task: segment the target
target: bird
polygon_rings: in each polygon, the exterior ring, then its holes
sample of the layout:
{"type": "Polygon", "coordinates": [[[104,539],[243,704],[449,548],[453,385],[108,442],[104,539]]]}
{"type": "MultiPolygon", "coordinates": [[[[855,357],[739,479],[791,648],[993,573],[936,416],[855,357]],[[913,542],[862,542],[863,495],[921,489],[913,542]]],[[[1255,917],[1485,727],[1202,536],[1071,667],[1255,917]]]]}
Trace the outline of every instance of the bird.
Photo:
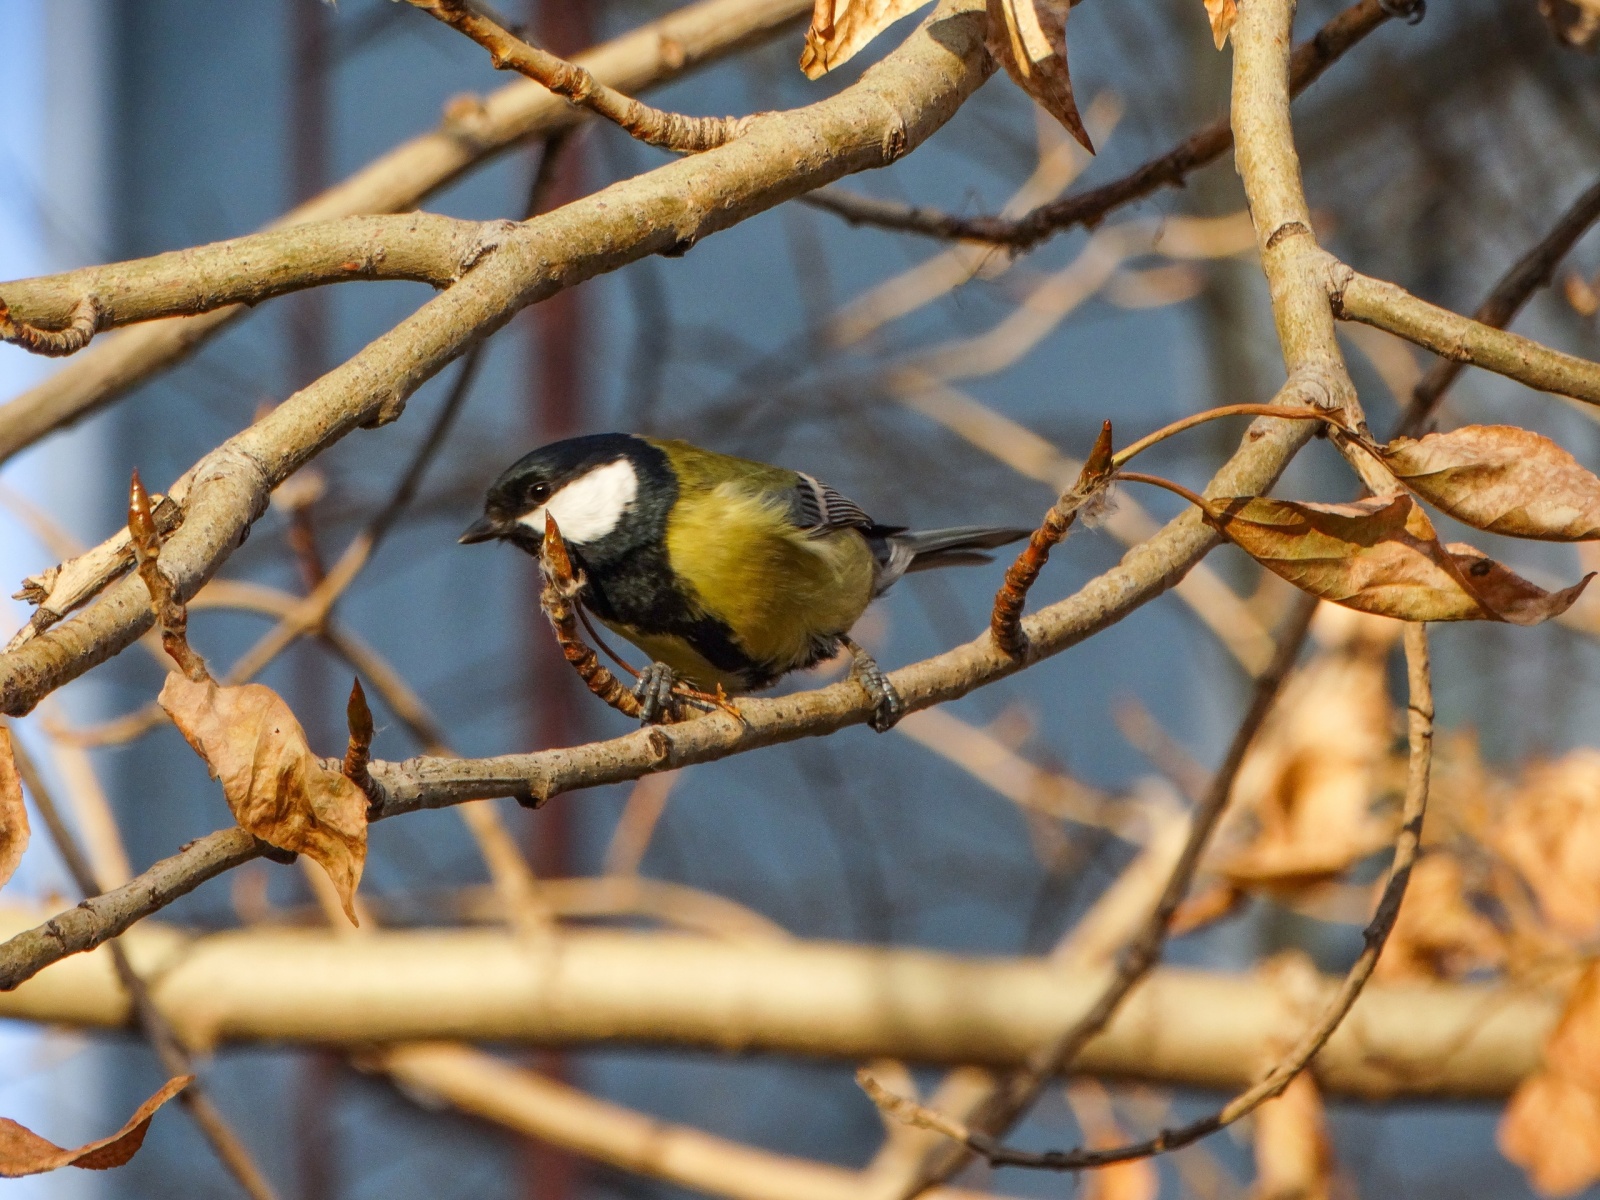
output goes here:
{"type": "Polygon", "coordinates": [[[992,561],[985,552],[1030,536],[1024,528],[966,526],[919,532],[877,522],[855,503],[807,473],[707,450],[683,441],[607,432],[570,438],[538,448],[512,464],[489,486],[482,515],[458,539],[463,545],[503,540],[538,558],[548,517],[554,520],[582,583],[578,599],[601,623],[650,657],[635,689],[646,724],[672,718],[676,682],[735,696],[769,687],[785,675],[848,650],[854,677],[874,705],[870,723],[881,733],[904,713],[903,702],[874,659],[848,635],[869,604],[909,571],[992,561]]]}

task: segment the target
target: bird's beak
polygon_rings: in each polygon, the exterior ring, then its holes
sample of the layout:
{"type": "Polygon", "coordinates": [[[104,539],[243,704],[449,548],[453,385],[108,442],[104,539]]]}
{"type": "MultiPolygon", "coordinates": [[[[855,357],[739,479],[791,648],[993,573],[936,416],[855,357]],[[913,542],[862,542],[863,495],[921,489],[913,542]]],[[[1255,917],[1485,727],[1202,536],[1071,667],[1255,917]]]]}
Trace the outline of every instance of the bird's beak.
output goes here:
{"type": "Polygon", "coordinates": [[[459,544],[475,544],[499,538],[504,534],[504,526],[500,520],[486,514],[477,520],[462,533],[458,540],[459,544]]]}

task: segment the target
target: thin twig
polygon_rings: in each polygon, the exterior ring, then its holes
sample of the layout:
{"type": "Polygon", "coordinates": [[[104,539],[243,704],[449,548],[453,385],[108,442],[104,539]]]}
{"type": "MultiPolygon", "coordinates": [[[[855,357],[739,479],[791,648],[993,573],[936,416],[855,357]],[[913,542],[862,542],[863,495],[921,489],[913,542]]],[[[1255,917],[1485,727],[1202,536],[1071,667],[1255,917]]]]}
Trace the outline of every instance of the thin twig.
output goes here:
{"type": "MultiPolygon", "coordinates": [[[[1158,901],[1139,932],[1122,953],[1113,977],[1083,1016],[1059,1036],[1030,1055],[1026,1067],[1007,1076],[971,1117],[964,1136],[945,1159],[926,1164],[920,1183],[927,1184],[950,1176],[970,1150],[988,1157],[1012,1153],[993,1139],[1012,1124],[1037,1098],[1046,1082],[1068,1069],[1087,1044],[1104,1029],[1133,988],[1148,975],[1160,957],[1173,916],[1184,897],[1211,836],[1225,810],[1245,754],[1273,706],[1307,636],[1317,600],[1303,595],[1287,622],[1270,665],[1255,682],[1251,702],[1209,786],[1205,799],[1193,812],[1187,838],[1158,901]]],[[[931,1113],[929,1121],[948,1122],[949,1118],[931,1113]]]]}
{"type": "Polygon", "coordinates": [[[1084,506],[1103,491],[1111,476],[1112,450],[1112,424],[1106,419],[1075,484],[1061,495],[1007,571],[992,608],[990,630],[995,645],[1011,658],[1021,660],[1027,655],[1027,640],[1021,629],[1021,620],[1027,594],[1048,560],[1051,550],[1062,540],[1084,506]]]}
{"type": "MultiPolygon", "coordinates": [[[[578,632],[577,612],[584,581],[575,572],[564,541],[552,515],[547,512],[541,559],[544,583],[541,593],[541,605],[552,626],[563,655],[594,695],[629,718],[638,718],[642,711],[641,701],[606,668],[578,632]]],[[[677,719],[675,713],[667,712],[667,720],[677,719]]]]}
{"type": "MultiPolygon", "coordinates": [[[[1600,181],[1595,182],[1565,212],[1549,233],[1534,246],[1499,280],[1472,317],[1481,324],[1503,329],[1538,289],[1549,284],[1558,263],[1600,216],[1600,181]]],[[[1440,359],[1417,384],[1397,430],[1397,436],[1414,436],[1421,432],[1434,415],[1444,395],[1460,373],[1464,363],[1450,359],[1440,359]]]]}
{"type": "MultiPolygon", "coordinates": [[[[1334,1034],[1370,979],[1396,921],[1418,851],[1429,790],[1433,736],[1433,701],[1425,625],[1411,622],[1404,629],[1408,682],[1409,767],[1402,818],[1388,879],[1371,920],[1363,932],[1364,947],[1324,1011],[1287,1055],[1259,1082],[1210,1115],[1135,1143],[1100,1149],[1025,1151],[1003,1146],[987,1135],[941,1117],[939,1127],[993,1165],[1064,1171],[1074,1171],[1145,1158],[1188,1145],[1247,1116],[1265,1102],[1282,1094],[1334,1034]]],[[[904,1119],[923,1124],[919,1113],[903,1114],[906,1102],[887,1110],[904,1119]]]]}
{"type": "MultiPolygon", "coordinates": [[[[1094,227],[1113,209],[1146,197],[1164,187],[1183,186],[1189,174],[1223,156],[1233,145],[1233,133],[1228,119],[1220,119],[1124,177],[1085,192],[1047,203],[1016,219],[985,215],[964,217],[929,208],[906,206],[861,196],[833,186],[805,195],[804,202],[829,210],[853,223],[866,224],[939,238],[969,240],[1026,249],[1052,235],[1077,226],[1094,227]]],[[[1298,96],[1344,53],[1391,17],[1420,8],[1419,4],[1395,5],[1376,0],[1362,0],[1331,19],[1308,41],[1297,47],[1292,58],[1290,82],[1292,95],[1298,96]]]]}
{"type": "Polygon", "coordinates": [[[487,50],[496,69],[516,71],[574,104],[612,122],[638,140],[679,153],[698,153],[721,146],[743,134],[755,118],[695,117],[654,108],[599,82],[587,69],[522,40],[487,15],[460,0],[408,0],[414,6],[459,31],[487,50]]]}
{"type": "MultiPolygon", "coordinates": [[[[197,1078],[178,1097],[227,1169],[254,1200],[276,1200],[276,1195],[245,1146],[210,1099],[205,1088],[197,1078]]],[[[195,1075],[194,1064],[174,1027],[157,1006],[143,977],[136,971],[120,942],[112,939],[108,948],[118,977],[131,1002],[142,1029],[168,1076],[195,1075]]],[[[12,737],[12,750],[19,771],[66,867],[87,899],[104,894],[90,861],[65,822],[51,792],[19,738],[12,737]]]]}

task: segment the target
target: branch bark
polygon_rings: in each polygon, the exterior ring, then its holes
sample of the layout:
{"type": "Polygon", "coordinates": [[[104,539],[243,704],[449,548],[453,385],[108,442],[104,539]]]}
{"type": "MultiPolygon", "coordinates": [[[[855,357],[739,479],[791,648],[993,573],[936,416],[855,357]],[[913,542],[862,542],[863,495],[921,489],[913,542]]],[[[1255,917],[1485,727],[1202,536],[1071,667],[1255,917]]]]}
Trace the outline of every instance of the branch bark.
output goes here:
{"type": "MultiPolygon", "coordinates": [[[[835,213],[853,224],[866,224],[939,238],[967,240],[1026,249],[1053,235],[1078,226],[1093,228],[1113,209],[1144,198],[1166,187],[1182,187],[1192,172],[1218,159],[1233,146],[1234,132],[1228,119],[1222,119],[1194,134],[1120,179],[1040,206],[1018,219],[989,216],[962,217],[930,208],[900,205],[835,189],[823,189],[805,197],[805,202],[835,213]]],[[[1290,82],[1292,94],[1298,96],[1345,52],[1391,17],[1415,7],[1362,0],[1334,17],[1293,53],[1290,82]]]]}
{"type": "MultiPolygon", "coordinates": [[[[355,428],[394,420],[414,390],[470,345],[497,330],[519,310],[576,283],[653,253],[685,251],[697,241],[829,180],[896,161],[941,126],[994,69],[983,43],[984,12],[977,0],[945,4],[899,48],[843,93],[806,108],[772,116],[736,142],[618,184],[525,224],[505,228],[503,237],[462,280],[357,354],[210,454],[190,472],[183,523],[168,542],[163,563],[184,600],[193,595],[238,545],[279,481],[355,428]]],[[[86,611],[0,658],[0,710],[22,714],[49,691],[123,649],[151,625],[146,591],[138,581],[125,577],[86,611]]]]}
{"type": "MultiPolygon", "coordinates": [[[[1593,404],[1600,404],[1600,364],[1544,346],[1533,340],[1460,315],[1417,298],[1398,285],[1366,276],[1333,259],[1328,264],[1329,292],[1336,315],[1385,330],[1439,355],[1458,371],[1461,364],[1479,366],[1535,388],[1593,404]]],[[[1414,427],[1408,412],[1407,427],[1414,427]]]]}
{"type": "MultiPolygon", "coordinates": [[[[288,213],[275,224],[280,226],[368,213],[394,212],[412,207],[462,175],[525,140],[553,135],[585,119],[563,100],[533,82],[517,82],[473,103],[453,102],[438,129],[408,141],[333,188],[288,213]]],[[[0,407],[0,461],[104,406],[184,356],[248,310],[230,306],[212,313],[121,333],[0,407]]],[[[637,90],[665,82],[788,28],[811,9],[808,0],[705,0],[635,30],[576,58],[599,79],[622,89],[637,90]]]]}
{"type": "Polygon", "coordinates": [[[0,340],[27,343],[6,329],[6,319],[35,329],[64,330],[87,305],[95,314],[94,331],[163,318],[205,313],[236,304],[250,305],[309,287],[351,280],[413,280],[444,289],[454,283],[494,244],[496,223],[470,222],[427,213],[354,217],[302,224],[145,258],[0,284],[0,340]]]}
{"type": "MultiPolygon", "coordinates": [[[[730,1052],[817,1056],[854,1063],[887,1056],[911,1062],[1015,1068],[1067,1022],[1081,1016],[1105,987],[1110,970],[1085,970],[1045,958],[988,958],[824,942],[741,939],[621,932],[565,932],[537,949],[511,931],[378,931],[356,939],[327,930],[254,929],[193,936],[152,921],[129,932],[123,942],[169,1018],[192,1047],[274,1040],[342,1046],[451,1038],[552,1046],[650,1045],[730,1052]]],[[[1542,1043],[1561,1012],[1561,995],[1506,984],[1371,985],[1315,1061],[1317,1079],[1329,1091],[1353,1097],[1502,1097],[1539,1066],[1542,1043]]],[[[1286,1004],[1271,977],[1162,967],[1152,972],[1078,1060],[1078,1070],[1103,1075],[1231,1091],[1251,1084],[1270,1047],[1294,1042],[1303,1028],[1303,1008],[1286,1004]]],[[[2,1017],[94,1028],[124,1028],[133,1017],[104,948],[57,964],[0,1000],[2,1017]]],[[[37,910],[0,909],[0,934],[38,920],[37,910]]],[[[1325,979],[1320,995],[1330,1000],[1339,981],[1325,979]]]]}
{"type": "Polygon", "coordinates": [[[676,152],[697,153],[720,146],[740,135],[754,118],[695,117],[650,107],[598,81],[588,69],[526,42],[461,0],[408,0],[413,5],[460,32],[488,51],[496,70],[514,70],[572,103],[613,123],[638,140],[676,152]]]}

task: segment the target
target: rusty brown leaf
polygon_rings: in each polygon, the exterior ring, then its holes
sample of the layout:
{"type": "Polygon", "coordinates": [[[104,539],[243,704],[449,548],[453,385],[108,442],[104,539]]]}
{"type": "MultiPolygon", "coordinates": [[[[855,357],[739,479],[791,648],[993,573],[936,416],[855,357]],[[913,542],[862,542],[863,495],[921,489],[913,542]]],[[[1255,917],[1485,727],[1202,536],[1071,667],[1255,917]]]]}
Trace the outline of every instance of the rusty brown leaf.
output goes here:
{"type": "Polygon", "coordinates": [[[988,49],[1018,85],[1066,128],[1085,149],[1093,154],[1094,148],[1077,108],[1068,71],[1065,29],[1071,0],[988,0],[988,49]]]}
{"type": "Polygon", "coordinates": [[[328,769],[309,749],[303,729],[283,699],[263,684],[221,687],[209,679],[196,683],[176,673],[169,674],[158,700],[219,781],[236,820],[245,829],[275,847],[306,854],[327,872],[353,925],[357,921],[352,902],[365,863],[367,798],[362,789],[337,770],[328,769]]]}
{"type": "Polygon", "coordinates": [[[1343,504],[1319,504],[1253,497],[1212,500],[1204,519],[1271,571],[1313,595],[1360,611],[1411,621],[1486,620],[1531,626],[1561,614],[1575,602],[1592,576],[1567,589],[1548,593],[1468,545],[1443,546],[1426,514],[1410,495],[1400,494],[1343,504]]]}
{"type": "Polygon", "coordinates": [[[1210,25],[1216,50],[1223,49],[1237,20],[1237,7],[1236,0],[1204,0],[1204,5],[1210,25]]]}
{"type": "Polygon", "coordinates": [[[1461,863],[1451,854],[1433,852],[1416,863],[1396,923],[1386,943],[1376,969],[1377,978],[1387,981],[1442,979],[1455,977],[1475,969],[1497,965],[1506,958],[1505,938],[1494,924],[1468,902],[1461,863]]]}
{"type": "Polygon", "coordinates": [[[1545,1046],[1542,1069],[1520,1084],[1507,1106],[1496,1138],[1503,1154],[1524,1169],[1536,1189],[1548,1197],[1573,1194],[1600,1179],[1600,964],[1590,963],[1571,995],[1560,1021],[1545,1046]]]}
{"type": "Polygon", "coordinates": [[[901,18],[927,5],[932,0],[815,0],[812,22],[807,34],[799,65],[808,78],[815,79],[847,61],[884,29],[901,18]]]}
{"type": "Polygon", "coordinates": [[[1392,841],[1392,825],[1374,816],[1373,807],[1393,732],[1394,716],[1388,690],[1387,661],[1401,625],[1326,604],[1320,608],[1312,629],[1320,649],[1292,676],[1241,765],[1213,868],[1234,885],[1293,891],[1328,880],[1392,841]]]}
{"type": "Polygon", "coordinates": [[[1496,849],[1516,870],[1536,898],[1542,916],[1557,932],[1576,940],[1586,940],[1600,932],[1600,751],[1584,748],[1555,761],[1529,766],[1492,837],[1496,849]]]}
{"type": "Polygon", "coordinates": [[[1263,1104],[1254,1115],[1254,1154],[1257,1171],[1256,1183],[1250,1194],[1257,1200],[1325,1200],[1330,1195],[1334,1162],[1321,1096],[1310,1073],[1298,1075],[1281,1095],[1263,1104]]]}
{"type": "Polygon", "coordinates": [[[111,1136],[74,1149],[62,1149],[12,1120],[0,1118],[0,1177],[12,1178],[48,1172],[70,1165],[85,1169],[102,1170],[121,1166],[130,1160],[140,1148],[155,1112],[192,1082],[194,1075],[184,1075],[172,1079],[142,1104],[119,1131],[111,1136]]]}
{"type": "MultiPolygon", "coordinates": [[[[1080,1200],[1156,1200],[1159,1190],[1159,1179],[1153,1162],[1148,1157],[1114,1164],[1088,1173],[1082,1178],[1079,1190],[1080,1200]]],[[[1129,1140],[1116,1118],[1105,1085],[1086,1079],[1073,1082],[1065,1089],[1068,1103],[1082,1130],[1088,1147],[1101,1149],[1121,1145],[1129,1140]]]]}
{"type": "Polygon", "coordinates": [[[13,755],[10,730],[0,726],[0,886],[9,879],[19,864],[30,838],[30,829],[20,778],[13,755]]]}
{"type": "Polygon", "coordinates": [[[1419,440],[1399,438],[1379,449],[1384,463],[1418,496],[1465,524],[1490,532],[1526,538],[1568,541],[1600,538],[1600,480],[1557,443],[1536,433],[1513,426],[1474,426],[1428,435],[1419,440]]]}

